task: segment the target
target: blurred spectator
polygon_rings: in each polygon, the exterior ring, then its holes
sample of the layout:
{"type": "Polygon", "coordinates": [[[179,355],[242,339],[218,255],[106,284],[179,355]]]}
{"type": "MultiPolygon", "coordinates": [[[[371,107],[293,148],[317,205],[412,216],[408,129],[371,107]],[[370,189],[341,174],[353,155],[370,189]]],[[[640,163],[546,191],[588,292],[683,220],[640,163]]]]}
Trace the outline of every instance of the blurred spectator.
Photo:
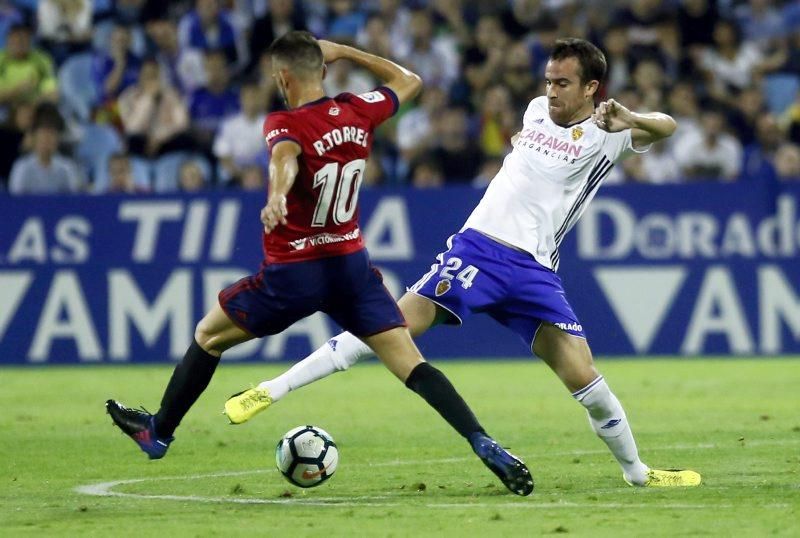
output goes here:
{"type": "Polygon", "coordinates": [[[131,30],[124,25],[116,25],[112,32],[108,51],[96,51],[92,71],[99,102],[111,106],[122,91],[136,83],[141,65],[141,59],[130,50],[131,44],[131,30]]]}
{"type": "Polygon", "coordinates": [[[17,6],[10,0],[0,0],[0,48],[5,48],[7,35],[12,26],[24,23],[24,18],[23,14],[17,6]]]}
{"type": "Polygon", "coordinates": [[[489,184],[501,169],[503,163],[502,159],[490,159],[483,164],[477,174],[472,181],[472,185],[480,188],[488,186],[489,184]]]}
{"type": "Polygon", "coordinates": [[[59,66],[71,54],[89,50],[91,46],[92,22],[92,0],[39,0],[37,11],[37,35],[42,46],[47,49],[59,66]]]}
{"type": "Polygon", "coordinates": [[[787,131],[789,139],[796,144],[800,144],[800,92],[798,92],[794,102],[787,110],[784,114],[783,122],[785,125],[785,130],[787,131]]]}
{"type": "Polygon", "coordinates": [[[680,44],[685,54],[691,47],[701,46],[710,46],[714,43],[711,34],[708,30],[714,27],[720,16],[716,0],[680,0],[677,9],[677,20],[680,31],[680,44]]]}
{"type": "Polygon", "coordinates": [[[302,9],[295,5],[294,0],[270,0],[266,14],[256,20],[250,30],[249,49],[250,64],[248,71],[252,70],[259,59],[275,39],[292,30],[307,30],[305,19],[302,9]]]}
{"type": "Polygon", "coordinates": [[[744,148],[744,155],[741,175],[743,180],[773,180],[777,178],[774,162],[775,155],[778,148],[784,140],[776,119],[772,114],[764,113],[759,116],[756,122],[756,130],[755,141],[744,148]]]}
{"type": "Polygon", "coordinates": [[[328,4],[330,12],[327,28],[328,32],[327,34],[329,39],[354,43],[356,37],[366,23],[366,13],[359,9],[353,0],[329,0],[328,4]]]}
{"type": "Polygon", "coordinates": [[[356,42],[357,46],[369,52],[385,58],[391,58],[397,55],[392,49],[391,42],[391,36],[386,22],[381,16],[373,14],[369,16],[363,28],[356,37],[356,42]]]}
{"type": "Polygon", "coordinates": [[[162,74],[174,88],[178,89],[182,94],[187,95],[205,84],[205,71],[202,52],[193,48],[181,48],[179,44],[176,23],[168,17],[160,17],[147,22],[147,33],[153,44],[153,52],[160,66],[162,74]]]}
{"type": "Polygon", "coordinates": [[[127,193],[131,194],[149,192],[138,185],[134,178],[132,165],[129,156],[123,153],[117,153],[110,157],[108,163],[108,172],[109,176],[108,193],[127,193]]]}
{"type": "Polygon", "coordinates": [[[61,125],[52,118],[40,117],[34,125],[32,134],[33,144],[32,152],[17,159],[12,168],[9,184],[9,193],[14,194],[40,194],[73,193],[80,192],[84,186],[84,182],[79,174],[76,166],[72,160],[59,154],[58,150],[61,125]]]}
{"type": "Polygon", "coordinates": [[[397,144],[402,162],[400,175],[405,176],[404,170],[422,153],[434,146],[437,140],[437,135],[435,131],[435,126],[438,117],[446,107],[447,97],[443,90],[435,86],[424,87],[417,106],[403,114],[397,122],[397,144]]]}
{"type": "Polygon", "coordinates": [[[271,55],[266,51],[262,53],[258,62],[256,71],[253,75],[257,82],[259,89],[261,102],[264,104],[266,111],[280,110],[284,109],[284,104],[282,98],[278,93],[272,71],[271,55]]]}
{"type": "Polygon", "coordinates": [[[266,188],[266,176],[262,167],[258,165],[248,165],[242,169],[241,173],[238,177],[238,185],[242,190],[251,191],[264,191],[266,188]]]}
{"type": "Polygon", "coordinates": [[[620,26],[611,26],[607,31],[604,38],[603,45],[604,51],[606,55],[607,67],[605,86],[609,95],[614,95],[620,90],[629,84],[631,80],[631,56],[629,52],[629,46],[627,28],[620,26]]]}
{"type": "Polygon", "coordinates": [[[717,100],[733,105],[737,94],[752,83],[753,78],[776,68],[786,60],[780,52],[767,58],[753,42],[742,41],[740,29],[734,21],[722,19],[715,24],[713,32],[714,45],[703,49],[695,58],[696,65],[699,71],[703,73],[709,94],[717,100]]]}
{"type": "Polygon", "coordinates": [[[678,161],[670,150],[668,145],[664,139],[653,144],[650,150],[645,153],[634,155],[640,157],[643,176],[643,182],[653,184],[675,183],[682,180],[681,170],[678,161]]]}
{"type": "Polygon", "coordinates": [[[335,96],[341,93],[348,92],[358,94],[366,92],[375,88],[376,82],[370,75],[350,61],[338,61],[331,64],[327,64],[327,73],[323,82],[323,86],[327,95],[331,96],[335,96]]]}
{"type": "Polygon", "coordinates": [[[158,63],[153,59],[148,59],[143,63],[137,84],[124,91],[119,99],[119,111],[124,126],[130,153],[148,158],[153,158],[172,151],[190,149],[192,145],[188,135],[189,120],[187,108],[179,94],[170,86],[163,84],[158,63]]]}
{"type": "Polygon", "coordinates": [[[735,15],[742,29],[744,38],[765,47],[771,39],[782,36],[785,30],[784,24],[780,13],[771,0],[747,0],[749,1],[736,7],[735,15]]]}
{"type": "MultiPolygon", "coordinates": [[[[796,74],[800,73],[800,28],[794,30],[794,32],[790,34],[787,40],[787,54],[786,61],[779,67],[779,71],[796,74]]],[[[800,3],[798,3],[798,13],[800,13],[800,3]]]]}
{"type": "Polygon", "coordinates": [[[532,32],[539,30],[549,25],[555,27],[557,23],[554,21],[555,15],[542,0],[511,0],[505,8],[500,13],[502,25],[514,41],[529,37],[532,32]]]}
{"type": "Polygon", "coordinates": [[[7,38],[6,50],[0,51],[0,106],[13,106],[21,102],[27,102],[41,100],[55,101],[58,97],[58,91],[52,60],[47,53],[31,46],[31,29],[24,25],[15,25],[10,28],[7,38]]]}
{"type": "Polygon", "coordinates": [[[187,0],[172,0],[168,2],[161,0],[113,0],[112,18],[116,21],[125,25],[138,25],[151,19],[165,16],[171,8],[180,8],[183,13],[186,9],[187,0]]]}
{"type": "Polygon", "coordinates": [[[214,50],[219,50],[223,52],[227,60],[232,64],[237,64],[240,60],[237,48],[237,34],[226,14],[221,11],[219,0],[195,0],[195,8],[182,17],[178,27],[179,41],[181,49],[192,48],[205,51],[214,50]]]}
{"type": "Polygon", "coordinates": [[[410,26],[411,48],[405,56],[398,56],[402,64],[416,73],[425,81],[426,85],[434,85],[448,91],[459,75],[460,60],[455,41],[452,37],[446,34],[435,36],[431,13],[425,9],[415,9],[411,14],[410,26]]]}
{"type": "Polygon", "coordinates": [[[411,185],[417,188],[437,188],[444,186],[444,175],[440,162],[432,155],[426,155],[413,164],[411,178],[411,185]]]}
{"type": "Polygon", "coordinates": [[[537,77],[544,74],[543,68],[538,74],[532,70],[530,52],[524,41],[511,44],[505,55],[504,67],[499,80],[509,91],[511,96],[513,109],[521,115],[527,107],[530,100],[539,94],[538,82],[537,77]]]}
{"type": "Polygon", "coordinates": [[[657,58],[663,66],[677,62],[680,52],[678,46],[679,35],[677,25],[677,12],[666,3],[659,0],[632,0],[623,3],[621,8],[613,16],[613,24],[627,28],[631,58],[635,62],[645,59],[657,58]]]}
{"type": "Polygon", "coordinates": [[[399,0],[378,0],[378,10],[375,15],[389,24],[389,30],[387,33],[390,43],[390,57],[399,58],[405,58],[410,52],[412,47],[411,26],[413,24],[411,20],[411,9],[399,0]]]}
{"type": "Polygon", "coordinates": [[[501,157],[511,150],[510,138],[517,130],[517,113],[512,107],[510,94],[505,86],[498,84],[488,87],[481,102],[480,113],[479,137],[481,151],[487,157],[501,157]]]}
{"type": "Polygon", "coordinates": [[[209,51],[205,56],[206,86],[195,90],[191,95],[189,108],[192,126],[191,131],[196,144],[206,155],[211,156],[213,140],[220,125],[226,117],[237,113],[239,109],[239,102],[237,93],[230,86],[230,76],[225,55],[221,52],[209,51]]]}
{"type": "MultiPolygon", "coordinates": [[[[666,111],[676,120],[677,127],[672,136],[667,140],[667,144],[673,149],[679,145],[682,139],[690,135],[696,139],[700,132],[699,116],[700,112],[699,104],[693,84],[689,81],[680,81],[673,86],[668,95],[666,111]]],[[[621,101],[632,110],[638,110],[638,104],[621,101]]]]}
{"type": "Polygon", "coordinates": [[[641,98],[641,105],[636,109],[644,112],[657,111],[661,109],[661,106],[664,101],[664,89],[663,87],[665,75],[661,65],[654,59],[647,59],[639,62],[634,69],[632,79],[637,92],[641,98]]]}
{"type": "Polygon", "coordinates": [[[229,117],[223,121],[214,141],[213,152],[219,162],[221,170],[221,180],[227,182],[239,178],[247,167],[255,163],[262,152],[266,151],[263,135],[263,128],[265,116],[258,86],[249,82],[241,87],[239,96],[241,105],[241,112],[229,117]]]}
{"type": "MultiPolygon", "coordinates": [[[[504,57],[508,52],[509,40],[508,36],[504,30],[498,17],[491,15],[484,15],[478,19],[475,29],[474,42],[464,53],[464,59],[463,74],[469,86],[469,90],[476,96],[490,83],[497,80],[501,73],[503,67],[504,57]]],[[[525,68],[527,72],[531,69],[530,57],[526,50],[525,68]]]]}
{"type": "Polygon", "coordinates": [[[694,133],[690,133],[680,139],[676,145],[674,151],[682,172],[690,180],[712,180],[717,178],[727,181],[737,180],[741,167],[742,159],[742,148],[740,142],[726,132],[726,122],[723,113],[716,108],[710,107],[701,112],[700,121],[700,130],[694,133]]]}
{"type": "Polygon", "coordinates": [[[382,185],[387,182],[386,174],[383,166],[382,165],[382,157],[379,153],[373,152],[369,159],[368,159],[362,182],[362,187],[373,187],[382,185]]]}
{"type": "Polygon", "coordinates": [[[729,111],[729,122],[735,135],[744,146],[750,144],[755,140],[755,136],[757,119],[767,111],[761,88],[757,86],[751,86],[743,90],[735,101],[735,108],[729,111]]]}
{"type": "Polygon", "coordinates": [[[428,5],[434,18],[435,23],[434,26],[438,28],[445,28],[447,32],[453,35],[457,42],[462,43],[469,43],[472,33],[465,16],[468,12],[472,13],[472,10],[468,8],[469,2],[466,0],[429,0],[428,5]]]}
{"type": "Polygon", "coordinates": [[[34,116],[34,104],[22,102],[13,108],[7,121],[0,126],[0,146],[3,150],[0,154],[0,186],[6,184],[13,164],[21,154],[30,151],[32,147],[31,129],[34,116]]]}
{"type": "Polygon", "coordinates": [[[438,119],[435,127],[439,144],[432,152],[441,167],[441,171],[448,182],[460,183],[469,182],[476,174],[483,162],[483,156],[478,145],[469,132],[468,117],[466,111],[462,108],[453,107],[446,110],[438,119]]]}
{"type": "Polygon", "coordinates": [[[648,179],[645,171],[641,154],[635,154],[621,162],[622,176],[622,181],[629,183],[646,183],[648,179]]]}
{"type": "Polygon", "coordinates": [[[203,174],[202,170],[198,164],[191,160],[187,160],[182,163],[179,169],[179,176],[178,185],[180,190],[184,192],[198,192],[206,188],[206,180],[203,174]]]}
{"type": "Polygon", "coordinates": [[[778,179],[783,180],[787,180],[800,181],[800,145],[789,143],[784,143],[777,150],[775,156],[775,168],[778,179]]]}

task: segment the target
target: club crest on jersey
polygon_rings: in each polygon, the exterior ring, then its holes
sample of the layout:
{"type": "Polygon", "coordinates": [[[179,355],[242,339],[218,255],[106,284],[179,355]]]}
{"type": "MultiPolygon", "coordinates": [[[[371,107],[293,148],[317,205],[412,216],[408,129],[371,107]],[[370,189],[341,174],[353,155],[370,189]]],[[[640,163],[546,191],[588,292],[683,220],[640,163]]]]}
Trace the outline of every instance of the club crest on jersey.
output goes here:
{"type": "Polygon", "coordinates": [[[451,288],[451,282],[448,280],[440,280],[436,286],[435,291],[435,295],[438,297],[448,292],[451,288]]]}
{"type": "Polygon", "coordinates": [[[582,127],[578,126],[572,128],[571,133],[572,140],[575,141],[579,140],[583,135],[583,131],[582,127]]]}
{"type": "Polygon", "coordinates": [[[340,112],[340,108],[336,106],[332,106],[329,110],[328,113],[329,115],[334,116],[338,116],[340,112]]]}

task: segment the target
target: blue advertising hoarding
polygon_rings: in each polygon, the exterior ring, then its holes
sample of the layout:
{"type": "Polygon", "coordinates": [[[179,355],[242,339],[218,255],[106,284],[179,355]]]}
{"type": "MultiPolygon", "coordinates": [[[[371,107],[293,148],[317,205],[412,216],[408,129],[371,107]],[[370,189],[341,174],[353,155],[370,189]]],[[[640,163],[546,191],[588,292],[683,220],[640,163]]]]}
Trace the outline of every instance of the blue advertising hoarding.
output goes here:
{"type": "MultiPolygon", "coordinates": [[[[263,194],[221,192],[200,196],[0,197],[0,364],[155,362],[179,359],[189,344],[195,324],[215,300],[220,289],[258,268],[261,258],[259,211],[264,201],[263,194]]],[[[792,185],[704,184],[665,187],[627,186],[604,188],[562,245],[560,272],[569,298],[586,331],[595,355],[799,354],[800,350],[800,213],[800,187],[792,185]]],[[[366,190],[361,194],[362,228],[372,258],[396,296],[425,273],[450,234],[456,232],[480,198],[480,190],[454,187],[436,190],[366,190]]],[[[485,316],[474,316],[462,328],[440,327],[418,341],[423,354],[432,357],[503,357],[527,355],[526,343],[485,316]]],[[[324,315],[316,315],[277,335],[243,345],[226,353],[226,360],[297,360],[335,334],[337,329],[324,315]]]]}

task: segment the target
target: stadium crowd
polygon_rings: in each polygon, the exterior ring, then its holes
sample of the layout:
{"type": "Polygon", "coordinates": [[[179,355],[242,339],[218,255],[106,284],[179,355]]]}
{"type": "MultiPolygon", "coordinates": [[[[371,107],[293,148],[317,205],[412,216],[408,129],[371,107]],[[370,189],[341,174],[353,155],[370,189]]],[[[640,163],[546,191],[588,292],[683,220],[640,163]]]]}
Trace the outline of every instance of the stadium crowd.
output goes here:
{"type": "MultiPolygon", "coordinates": [[[[426,86],[413,106],[405,107],[377,133],[364,184],[436,187],[446,183],[487,185],[501,164],[529,100],[544,92],[543,73],[551,45],[560,36],[582,36],[596,43],[607,55],[609,71],[602,93],[637,111],[661,110],[675,116],[680,127],[672,138],[616,167],[606,183],[783,180],[800,180],[800,1],[738,0],[507,0],[493,3],[474,0],[177,0],[0,0],[0,189],[11,193],[199,191],[206,188],[263,190],[268,162],[261,129],[266,112],[284,107],[271,78],[270,60],[265,51],[274,38],[291,29],[307,29],[318,37],[347,43],[394,60],[420,74],[426,86]]],[[[328,65],[327,94],[369,91],[379,83],[348,62],[328,65]]]]}

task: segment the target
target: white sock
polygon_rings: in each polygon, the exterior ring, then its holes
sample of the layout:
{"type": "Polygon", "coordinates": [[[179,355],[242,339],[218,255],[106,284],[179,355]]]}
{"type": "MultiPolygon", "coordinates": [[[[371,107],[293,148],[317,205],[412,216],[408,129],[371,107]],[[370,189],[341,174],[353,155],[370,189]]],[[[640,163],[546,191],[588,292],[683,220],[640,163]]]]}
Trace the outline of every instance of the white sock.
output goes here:
{"type": "Polygon", "coordinates": [[[262,382],[257,387],[261,389],[268,389],[273,402],[279,400],[289,392],[297,389],[339,371],[346,370],[357,362],[374,356],[374,352],[359,339],[348,332],[344,332],[331,339],[307,357],[276,378],[262,382]]]}
{"type": "Polygon", "coordinates": [[[621,466],[627,479],[634,484],[643,485],[647,478],[648,467],[639,459],[637,448],[625,412],[616,396],[611,392],[603,377],[599,376],[587,386],[572,394],[587,410],[590,424],[599,437],[605,442],[621,466]]]}

